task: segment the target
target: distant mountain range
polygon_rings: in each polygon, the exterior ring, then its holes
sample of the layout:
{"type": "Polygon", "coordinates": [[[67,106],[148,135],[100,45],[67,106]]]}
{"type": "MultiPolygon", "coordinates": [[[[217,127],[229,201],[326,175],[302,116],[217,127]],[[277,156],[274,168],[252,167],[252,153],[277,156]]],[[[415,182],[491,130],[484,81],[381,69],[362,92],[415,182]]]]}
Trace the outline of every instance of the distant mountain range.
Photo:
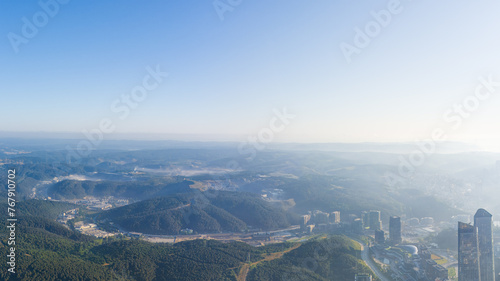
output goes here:
{"type": "MultiPolygon", "coordinates": [[[[192,137],[192,139],[198,139],[201,141],[183,141],[178,138],[157,138],[151,137],[151,140],[144,140],[148,137],[143,135],[143,140],[140,140],[127,138],[127,134],[122,136],[119,135],[113,138],[109,136],[95,147],[97,149],[110,149],[114,150],[119,149],[127,150],[148,149],[183,149],[234,148],[236,152],[241,142],[231,141],[210,141],[205,141],[206,138],[192,137]]],[[[291,150],[312,150],[346,152],[381,152],[390,153],[407,154],[419,148],[417,142],[364,142],[342,143],[283,143],[276,142],[266,145],[266,149],[291,150]]],[[[29,133],[9,132],[0,132],[0,144],[19,148],[44,149],[65,150],[68,145],[75,148],[80,141],[85,140],[83,134],[73,133],[55,133],[33,132],[29,133]]],[[[462,142],[438,142],[436,153],[459,153],[477,151],[484,151],[479,146],[462,142]]],[[[189,139],[189,136],[185,136],[184,139],[189,139]]]]}
{"type": "MultiPolygon", "coordinates": [[[[362,142],[360,143],[301,143],[279,144],[273,144],[269,146],[269,148],[287,150],[303,150],[326,151],[349,152],[380,152],[385,153],[408,154],[420,149],[417,143],[400,143],[396,142],[392,143],[374,142],[362,142]]],[[[436,145],[436,153],[459,153],[477,151],[481,151],[482,149],[475,145],[458,142],[438,142],[436,145]]]]}

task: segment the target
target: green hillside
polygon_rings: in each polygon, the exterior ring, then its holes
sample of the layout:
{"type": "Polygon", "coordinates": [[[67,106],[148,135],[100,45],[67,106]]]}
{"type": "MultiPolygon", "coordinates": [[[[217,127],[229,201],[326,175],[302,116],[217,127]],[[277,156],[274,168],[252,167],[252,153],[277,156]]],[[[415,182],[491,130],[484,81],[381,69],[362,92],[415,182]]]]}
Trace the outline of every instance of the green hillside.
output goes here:
{"type": "Polygon", "coordinates": [[[261,263],[248,273],[247,281],[297,280],[319,281],[334,280],[354,280],[355,273],[368,273],[373,274],[360,258],[360,252],[359,247],[355,242],[348,238],[343,236],[333,236],[325,239],[321,239],[309,242],[285,254],[279,259],[261,263]]]}
{"type": "Polygon", "coordinates": [[[152,234],[162,234],[173,235],[178,234],[181,229],[188,228],[200,233],[239,232],[245,231],[250,226],[265,230],[269,230],[287,227],[296,222],[296,218],[279,207],[265,201],[255,194],[237,192],[218,192],[214,194],[195,193],[183,194],[177,194],[143,201],[100,213],[95,217],[102,221],[111,221],[123,228],[130,231],[152,234]]]}
{"type": "MultiPolygon", "coordinates": [[[[349,280],[338,276],[353,276],[354,273],[366,270],[356,258],[357,250],[352,241],[346,238],[335,236],[326,240],[313,241],[302,244],[285,243],[259,247],[254,247],[240,242],[224,243],[213,240],[198,240],[172,244],[155,244],[142,241],[117,238],[97,239],[79,234],[65,228],[47,216],[47,213],[39,212],[42,216],[38,217],[28,214],[19,219],[17,238],[16,247],[16,276],[4,270],[0,272],[0,280],[42,281],[55,280],[130,280],[151,281],[155,280],[186,281],[235,281],[240,271],[248,261],[252,263],[262,262],[248,273],[248,280],[280,280],[284,272],[292,273],[298,268],[303,271],[308,280],[329,280],[331,275],[336,280],[349,280]],[[326,255],[327,259],[320,262],[317,270],[301,268],[308,257],[314,257],[318,246],[329,251],[326,255]],[[288,252],[280,258],[267,262],[265,258],[279,252],[288,252]]],[[[39,210],[54,208],[62,208],[62,204],[45,201],[27,201],[19,204],[25,208],[30,208],[34,214],[39,210]]],[[[0,255],[5,257],[8,253],[7,239],[7,229],[1,228],[0,255]]]]}

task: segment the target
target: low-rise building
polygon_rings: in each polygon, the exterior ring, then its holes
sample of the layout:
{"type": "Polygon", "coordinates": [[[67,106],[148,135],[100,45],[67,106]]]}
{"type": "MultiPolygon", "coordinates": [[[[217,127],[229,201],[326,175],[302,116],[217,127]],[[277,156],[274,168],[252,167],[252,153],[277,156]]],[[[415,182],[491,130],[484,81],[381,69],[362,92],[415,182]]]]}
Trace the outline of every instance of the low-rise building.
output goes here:
{"type": "Polygon", "coordinates": [[[356,274],[355,277],[355,281],[372,281],[372,276],[370,274],[366,274],[362,273],[364,274],[356,274]]]}

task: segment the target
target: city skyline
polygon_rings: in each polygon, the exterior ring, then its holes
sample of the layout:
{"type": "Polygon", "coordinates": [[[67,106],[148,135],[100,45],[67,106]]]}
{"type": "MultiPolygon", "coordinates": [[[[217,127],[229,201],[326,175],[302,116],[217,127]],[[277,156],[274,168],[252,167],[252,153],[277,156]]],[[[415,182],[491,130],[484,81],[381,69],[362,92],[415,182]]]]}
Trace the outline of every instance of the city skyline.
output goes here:
{"type": "Polygon", "coordinates": [[[371,0],[303,1],[186,0],[110,1],[39,0],[35,1],[0,1],[0,90],[2,94],[0,118],[0,176],[4,215],[0,253],[4,258],[0,280],[183,280],[272,281],[276,280],[341,281],[500,281],[500,188],[500,53],[500,38],[493,31],[500,28],[500,1],[371,0]]]}

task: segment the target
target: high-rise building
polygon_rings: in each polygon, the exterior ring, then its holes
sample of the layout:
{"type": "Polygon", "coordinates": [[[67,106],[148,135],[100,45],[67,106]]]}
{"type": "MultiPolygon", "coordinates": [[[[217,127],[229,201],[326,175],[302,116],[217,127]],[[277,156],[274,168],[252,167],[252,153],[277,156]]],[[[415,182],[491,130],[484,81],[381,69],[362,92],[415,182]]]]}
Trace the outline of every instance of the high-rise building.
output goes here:
{"type": "Polygon", "coordinates": [[[458,222],[458,281],[480,281],[479,255],[478,246],[477,228],[474,226],[466,223],[458,222]]]}
{"type": "Polygon", "coordinates": [[[372,276],[369,274],[356,274],[355,277],[355,281],[372,281],[372,276]]]}
{"type": "Polygon", "coordinates": [[[361,218],[363,221],[363,227],[366,228],[370,226],[369,221],[369,212],[363,211],[361,214],[361,218]]]}
{"type": "Polygon", "coordinates": [[[401,218],[396,216],[392,216],[391,218],[390,216],[389,227],[389,236],[390,242],[394,245],[396,245],[402,243],[402,233],[401,218]]]}
{"type": "Polygon", "coordinates": [[[340,223],[340,213],[339,211],[335,211],[329,214],[331,215],[329,216],[331,224],[332,223],[340,223]]]}
{"type": "Polygon", "coordinates": [[[362,234],[364,229],[363,227],[363,223],[361,219],[358,218],[354,220],[351,225],[352,227],[352,231],[355,233],[362,234]]]}
{"type": "Polygon", "coordinates": [[[301,229],[305,229],[307,225],[311,218],[311,215],[303,215],[302,217],[301,215],[300,225],[301,229]]]}
{"type": "Polygon", "coordinates": [[[375,233],[375,242],[379,244],[384,244],[385,242],[385,234],[383,230],[376,230],[375,233]]]}
{"type": "Polygon", "coordinates": [[[381,228],[380,211],[370,211],[369,216],[370,229],[373,230],[380,230],[381,228]]]}
{"type": "Polygon", "coordinates": [[[313,217],[314,223],[319,224],[327,224],[329,221],[329,213],[322,212],[322,211],[317,210],[313,212],[313,217]]]}
{"type": "Polygon", "coordinates": [[[479,256],[479,265],[480,269],[481,281],[495,281],[494,259],[493,242],[492,215],[484,209],[478,209],[474,217],[474,225],[477,229],[478,244],[479,256]]]}

